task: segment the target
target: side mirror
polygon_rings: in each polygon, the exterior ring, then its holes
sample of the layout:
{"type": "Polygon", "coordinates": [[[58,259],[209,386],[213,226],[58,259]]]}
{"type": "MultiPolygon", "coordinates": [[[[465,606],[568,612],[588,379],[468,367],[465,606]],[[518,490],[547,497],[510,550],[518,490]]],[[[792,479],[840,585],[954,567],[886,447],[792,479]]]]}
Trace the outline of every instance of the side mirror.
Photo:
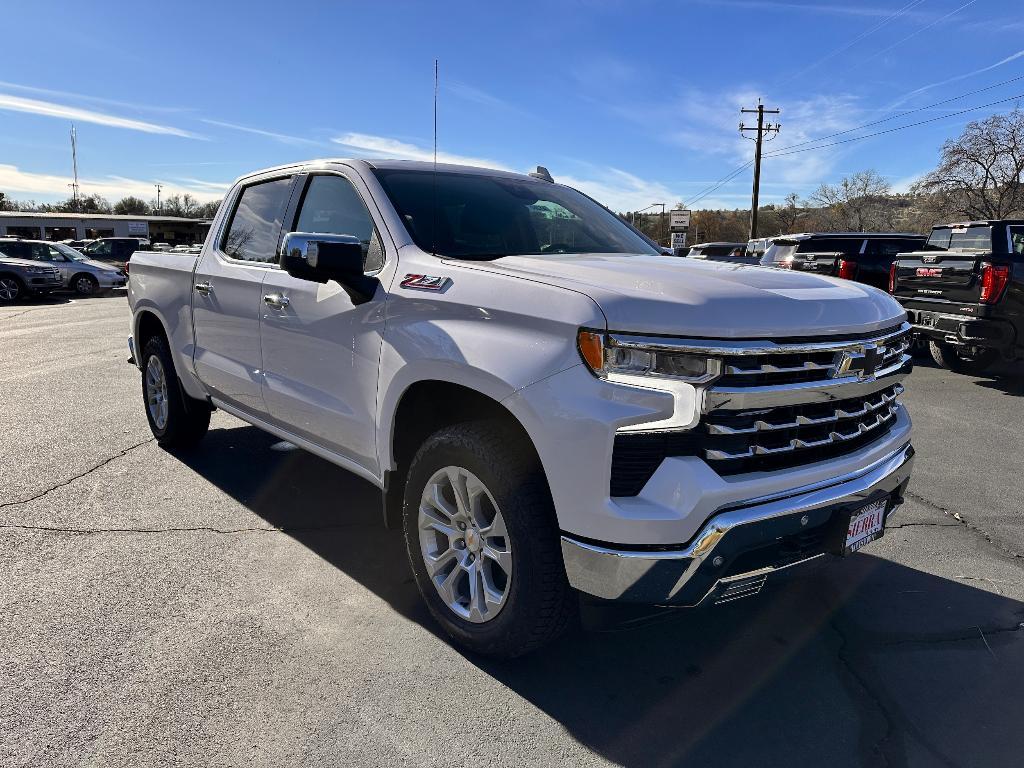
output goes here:
{"type": "Polygon", "coordinates": [[[292,232],[285,235],[280,251],[279,264],[284,271],[295,278],[321,283],[333,280],[339,283],[356,303],[363,303],[372,297],[378,283],[377,279],[364,274],[364,249],[359,239],[351,235],[292,232]]]}

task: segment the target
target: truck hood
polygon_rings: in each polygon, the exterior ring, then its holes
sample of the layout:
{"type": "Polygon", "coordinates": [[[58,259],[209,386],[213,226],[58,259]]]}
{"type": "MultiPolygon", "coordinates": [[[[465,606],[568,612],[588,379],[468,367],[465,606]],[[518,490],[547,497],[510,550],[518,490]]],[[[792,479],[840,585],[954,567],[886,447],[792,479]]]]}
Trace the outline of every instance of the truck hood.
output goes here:
{"type": "Polygon", "coordinates": [[[574,255],[508,256],[488,263],[489,268],[565,287],[589,295],[602,309],[613,331],[718,338],[764,338],[869,332],[893,326],[906,318],[905,310],[887,294],[875,288],[842,279],[769,268],[654,255],[574,255]]]}

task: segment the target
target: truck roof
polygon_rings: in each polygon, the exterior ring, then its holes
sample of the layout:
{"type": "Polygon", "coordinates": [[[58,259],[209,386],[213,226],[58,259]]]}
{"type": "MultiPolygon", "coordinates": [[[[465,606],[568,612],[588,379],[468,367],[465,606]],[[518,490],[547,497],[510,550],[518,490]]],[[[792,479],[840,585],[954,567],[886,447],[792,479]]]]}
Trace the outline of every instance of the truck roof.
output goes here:
{"type": "Polygon", "coordinates": [[[919,233],[897,232],[806,232],[792,234],[775,236],[769,239],[782,240],[800,240],[815,237],[856,237],[860,238],[871,237],[892,237],[923,238],[926,236],[919,233]]]}
{"type": "MultiPolygon", "coordinates": [[[[276,171],[301,168],[307,166],[342,164],[373,170],[396,170],[401,169],[421,171],[431,171],[435,169],[435,164],[430,161],[406,160],[392,159],[338,158],[319,158],[261,169],[240,176],[235,182],[276,171]]],[[[441,172],[475,174],[507,177],[525,180],[536,180],[524,173],[519,173],[507,170],[468,165],[445,163],[437,163],[436,170],[441,172]]]]}
{"type": "Polygon", "coordinates": [[[949,228],[962,228],[974,226],[1020,225],[1024,223],[1024,219],[1015,218],[1013,219],[977,220],[948,223],[935,225],[932,229],[949,228]]]}

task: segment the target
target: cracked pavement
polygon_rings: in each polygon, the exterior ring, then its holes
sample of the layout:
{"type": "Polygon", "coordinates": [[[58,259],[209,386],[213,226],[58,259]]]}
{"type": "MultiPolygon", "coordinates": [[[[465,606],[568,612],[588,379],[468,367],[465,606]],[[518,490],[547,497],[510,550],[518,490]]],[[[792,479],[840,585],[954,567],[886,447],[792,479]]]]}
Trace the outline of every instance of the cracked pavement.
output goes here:
{"type": "Polygon", "coordinates": [[[652,614],[593,606],[587,610],[588,633],[577,631],[534,656],[504,664],[464,656],[439,637],[412,584],[400,535],[382,529],[377,491],[357,478],[218,412],[199,452],[176,458],[154,445],[143,417],[137,373],[126,362],[127,308],[122,295],[74,302],[0,307],[0,408],[6,436],[0,450],[0,766],[520,765],[997,766],[1019,763],[1024,750],[1024,532],[1024,485],[1020,461],[1024,412],[1020,370],[995,378],[965,378],[921,364],[909,380],[906,399],[915,421],[918,456],[911,492],[884,537],[854,557],[801,569],[753,598],[702,611],[652,614]]]}

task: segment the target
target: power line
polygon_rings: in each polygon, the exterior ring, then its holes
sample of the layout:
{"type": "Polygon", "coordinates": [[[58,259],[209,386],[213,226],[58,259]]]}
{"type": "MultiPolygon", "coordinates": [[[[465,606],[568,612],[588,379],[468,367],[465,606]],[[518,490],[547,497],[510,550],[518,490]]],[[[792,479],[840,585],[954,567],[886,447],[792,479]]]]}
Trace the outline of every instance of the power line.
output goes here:
{"type": "Polygon", "coordinates": [[[685,203],[684,206],[688,208],[730,181],[743,171],[754,163],[753,158],[732,171],[721,179],[703,190],[696,196],[685,203]]]}
{"type": "Polygon", "coordinates": [[[882,55],[904,43],[919,34],[943,22],[961,11],[977,2],[977,0],[969,0],[968,2],[910,34],[887,47],[864,59],[858,61],[854,66],[850,67],[847,71],[856,67],[861,67],[866,63],[882,55]]]}
{"type": "Polygon", "coordinates": [[[1014,96],[931,118],[913,123],[835,142],[788,151],[784,148],[766,155],[766,157],[778,157],[826,148],[862,140],[911,128],[916,127],[973,111],[1024,98],[1024,93],[1014,96]]]}
{"type": "Polygon", "coordinates": [[[837,55],[846,51],[862,40],[898,18],[924,2],[924,0],[913,0],[905,6],[879,22],[875,25],[851,40],[845,45],[832,51],[823,57],[787,78],[782,83],[787,83],[813,69],[837,55]]]}
{"type": "Polygon", "coordinates": [[[1024,74],[1000,82],[921,107],[891,115],[888,117],[866,123],[847,129],[813,139],[807,140],[779,148],[775,152],[780,152],[809,144],[813,144],[870,127],[933,108],[1006,85],[1013,82],[1024,80],[1024,74]]]}

